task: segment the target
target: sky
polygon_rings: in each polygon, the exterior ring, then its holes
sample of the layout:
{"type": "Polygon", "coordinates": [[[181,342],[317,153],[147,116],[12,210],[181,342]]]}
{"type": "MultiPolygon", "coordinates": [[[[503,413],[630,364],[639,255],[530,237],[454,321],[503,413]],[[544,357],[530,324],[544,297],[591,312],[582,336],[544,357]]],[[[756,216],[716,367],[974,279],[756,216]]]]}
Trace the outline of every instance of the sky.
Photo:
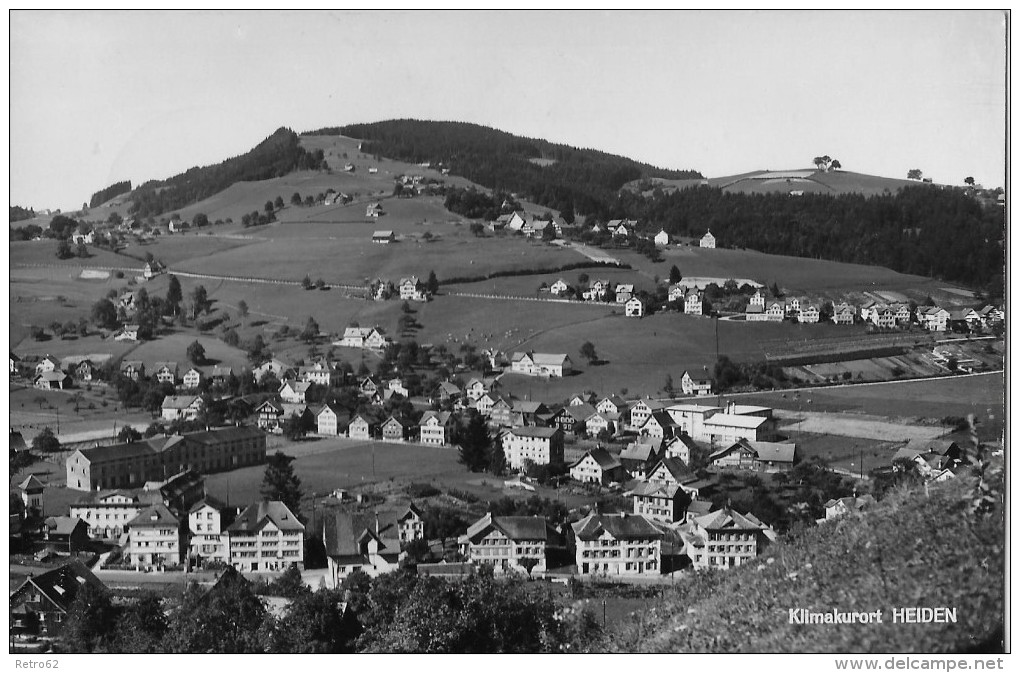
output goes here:
{"type": "Polygon", "coordinates": [[[619,154],[666,168],[697,170],[710,178],[755,170],[805,168],[819,154],[838,158],[845,170],[902,178],[914,167],[935,181],[959,185],[969,175],[988,188],[1006,185],[1006,40],[1004,16],[996,11],[939,12],[675,11],[452,12],[434,11],[211,12],[17,11],[10,12],[10,205],[75,210],[96,191],[124,179],[136,185],[246,152],[282,125],[297,131],[397,118],[468,121],[531,137],[619,154]]]}

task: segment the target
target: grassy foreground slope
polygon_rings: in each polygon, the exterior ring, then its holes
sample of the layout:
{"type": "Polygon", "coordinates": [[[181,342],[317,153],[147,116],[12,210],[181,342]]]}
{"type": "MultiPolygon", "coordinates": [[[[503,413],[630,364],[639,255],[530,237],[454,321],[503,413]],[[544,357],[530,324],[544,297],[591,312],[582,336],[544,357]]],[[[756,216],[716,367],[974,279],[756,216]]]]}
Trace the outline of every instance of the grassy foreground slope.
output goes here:
{"type": "Polygon", "coordinates": [[[643,635],[637,621],[623,629],[610,648],[621,651],[688,652],[945,653],[1002,651],[1004,596],[1004,514],[1001,506],[981,517],[967,511],[974,484],[970,477],[930,486],[926,495],[924,487],[892,492],[872,510],[819,525],[767,552],[758,562],[718,574],[685,579],[676,594],[663,600],[654,613],[669,616],[649,624],[648,613],[642,613],[643,635]],[[790,624],[788,610],[801,607],[813,612],[882,610],[883,624],[790,624]],[[892,624],[894,607],[956,607],[958,623],[892,624]]]}

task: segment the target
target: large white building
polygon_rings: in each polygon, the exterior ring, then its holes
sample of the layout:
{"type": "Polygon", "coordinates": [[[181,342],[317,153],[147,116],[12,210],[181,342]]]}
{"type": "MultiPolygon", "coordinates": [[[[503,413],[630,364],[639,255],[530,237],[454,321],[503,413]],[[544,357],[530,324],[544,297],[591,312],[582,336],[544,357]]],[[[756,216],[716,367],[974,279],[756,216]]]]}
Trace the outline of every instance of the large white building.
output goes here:
{"type": "Polygon", "coordinates": [[[584,575],[637,575],[660,574],[662,570],[662,542],[664,535],[662,529],[645,516],[623,513],[619,514],[592,514],[572,525],[576,543],[575,561],[578,573],[584,575]]]}
{"type": "Polygon", "coordinates": [[[533,376],[562,377],[572,371],[572,362],[567,354],[550,354],[527,352],[515,352],[511,358],[511,371],[515,373],[533,376]]]}
{"type": "Polygon", "coordinates": [[[545,572],[547,568],[547,546],[551,539],[555,539],[557,535],[542,516],[493,516],[488,513],[468,528],[466,535],[459,537],[458,542],[462,552],[471,562],[492,566],[496,573],[527,572],[530,564],[531,572],[545,572]]]}
{"type": "Polygon", "coordinates": [[[502,443],[507,465],[510,469],[521,470],[525,468],[525,461],[530,461],[534,464],[541,465],[552,463],[562,463],[564,459],[564,437],[562,431],[558,428],[522,426],[511,429],[503,435],[502,443]]]}
{"type": "Polygon", "coordinates": [[[237,571],[265,571],[284,570],[291,567],[303,568],[303,540],[304,526],[290,510],[281,501],[261,501],[246,508],[226,530],[227,552],[231,564],[237,571]]]}
{"type": "Polygon", "coordinates": [[[190,534],[188,553],[190,559],[204,563],[212,562],[229,563],[227,540],[224,531],[225,525],[229,525],[228,508],[221,502],[211,496],[207,496],[192,506],[188,513],[188,526],[190,534]]]}

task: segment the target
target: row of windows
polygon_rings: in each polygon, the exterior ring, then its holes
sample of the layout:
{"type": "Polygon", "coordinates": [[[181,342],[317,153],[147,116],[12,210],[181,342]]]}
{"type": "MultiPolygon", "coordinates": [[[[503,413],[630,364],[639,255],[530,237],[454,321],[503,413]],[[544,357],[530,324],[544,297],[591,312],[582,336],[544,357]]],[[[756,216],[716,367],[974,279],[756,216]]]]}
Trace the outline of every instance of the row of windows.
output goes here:
{"type": "Polygon", "coordinates": [[[752,553],[756,550],[754,545],[708,545],[708,553],[718,553],[722,554],[729,553],[752,553]]]}

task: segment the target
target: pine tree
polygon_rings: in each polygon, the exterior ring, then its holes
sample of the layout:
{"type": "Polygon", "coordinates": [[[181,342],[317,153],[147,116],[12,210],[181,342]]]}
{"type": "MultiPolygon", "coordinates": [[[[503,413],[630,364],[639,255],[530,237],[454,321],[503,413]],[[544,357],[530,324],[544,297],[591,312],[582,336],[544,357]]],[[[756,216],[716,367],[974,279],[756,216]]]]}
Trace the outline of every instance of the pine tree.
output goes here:
{"type": "Polygon", "coordinates": [[[426,286],[429,293],[433,295],[437,294],[439,289],[439,283],[434,270],[429,273],[426,286]]]}
{"type": "Polygon", "coordinates": [[[302,495],[300,479],[295,475],[292,464],[295,458],[278,451],[267,460],[261,491],[262,497],[268,500],[278,500],[284,503],[298,518],[302,519],[300,505],[302,495]]]}
{"type": "Polygon", "coordinates": [[[470,471],[475,472],[483,471],[489,463],[489,450],[491,442],[484,419],[480,414],[472,413],[466,428],[461,436],[460,442],[459,459],[461,463],[467,466],[470,471]]]}

